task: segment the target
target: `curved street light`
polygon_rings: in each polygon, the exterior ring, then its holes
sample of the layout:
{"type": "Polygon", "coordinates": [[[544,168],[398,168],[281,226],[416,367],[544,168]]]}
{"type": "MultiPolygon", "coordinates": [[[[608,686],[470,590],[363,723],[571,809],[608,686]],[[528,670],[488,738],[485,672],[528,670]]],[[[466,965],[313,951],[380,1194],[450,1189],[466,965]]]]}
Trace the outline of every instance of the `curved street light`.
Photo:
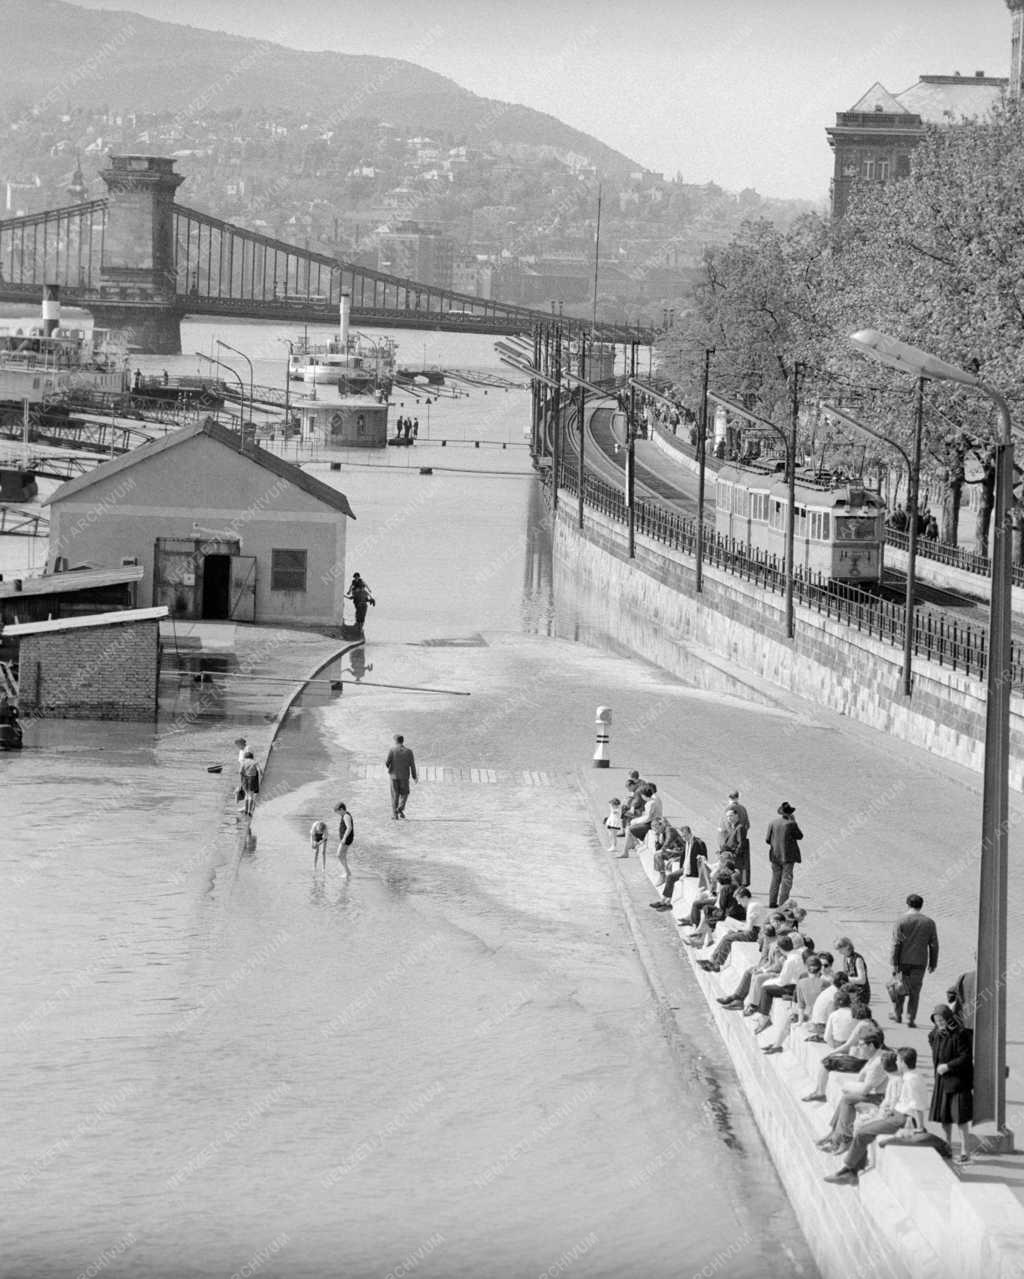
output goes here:
{"type": "Polygon", "coordinates": [[[251,434],[253,426],[254,376],[254,368],[252,360],[243,352],[218,338],[215,343],[219,347],[230,351],[246,361],[249,368],[249,382],[250,388],[248,420],[251,434]]]}
{"type": "Polygon", "coordinates": [[[243,424],[244,406],[244,384],[240,374],[233,367],[202,352],[196,351],[195,355],[200,359],[226,370],[239,381],[240,401],[239,411],[240,415],[239,426],[240,442],[238,447],[241,452],[244,445],[244,428],[243,424]]]}
{"type": "Polygon", "coordinates": [[[1013,483],[1013,444],[1010,414],[1005,398],[975,374],[875,330],[867,329],[854,333],[849,340],[857,350],[875,361],[918,378],[947,381],[975,388],[995,405],[1002,434],[996,447],[994,521],[991,566],[989,650],[986,674],[986,717],[976,985],[974,1121],[993,1121],[1004,1149],[1012,1146],[1012,1136],[1006,1131],[1006,1005],[1008,822],[1012,558],[1008,515],[1013,483]]]}
{"type": "Polygon", "coordinates": [[[917,394],[913,459],[897,441],[868,426],[836,406],[826,402],[822,407],[828,414],[895,449],[905,460],[908,471],[908,561],[905,600],[905,620],[903,679],[903,694],[910,699],[912,692],[912,664],[915,581],[923,414],[923,391],[925,379],[921,376],[917,380],[917,394]]]}

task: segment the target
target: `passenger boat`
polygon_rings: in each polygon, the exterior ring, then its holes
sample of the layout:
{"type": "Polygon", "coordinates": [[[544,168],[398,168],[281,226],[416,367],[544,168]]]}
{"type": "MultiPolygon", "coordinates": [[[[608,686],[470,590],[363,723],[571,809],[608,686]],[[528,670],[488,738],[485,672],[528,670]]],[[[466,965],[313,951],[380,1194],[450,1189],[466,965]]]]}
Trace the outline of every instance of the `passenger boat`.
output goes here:
{"type": "Polygon", "coordinates": [[[348,298],[343,294],[339,311],[339,333],[327,343],[312,344],[302,341],[293,342],[289,365],[289,377],[311,386],[337,385],[342,395],[374,394],[387,398],[396,375],[397,344],[387,336],[372,340],[357,332],[350,332],[348,298]]]}

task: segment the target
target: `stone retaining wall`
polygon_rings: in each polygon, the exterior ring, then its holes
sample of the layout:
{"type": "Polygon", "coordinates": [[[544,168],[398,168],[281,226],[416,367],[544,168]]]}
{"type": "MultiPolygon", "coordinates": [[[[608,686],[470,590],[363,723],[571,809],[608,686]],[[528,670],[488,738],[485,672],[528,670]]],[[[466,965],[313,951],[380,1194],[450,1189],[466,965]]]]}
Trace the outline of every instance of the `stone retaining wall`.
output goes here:
{"type": "MultiPolygon", "coordinates": [[[[719,659],[807,699],[980,772],[984,753],[985,686],[981,680],[915,657],[913,696],[908,702],[901,692],[902,651],[814,611],[797,605],[794,641],[785,638],[783,599],[713,567],[705,567],[703,595],[696,596],[692,560],[639,534],[634,562],[626,557],[626,529],[588,510],[582,532],[575,527],[575,502],[566,494],[553,528],[556,592],[583,597],[588,615],[618,642],[674,674],[689,677],[696,647],[712,662],[719,659]]],[[[1024,698],[1012,698],[1010,782],[1013,787],[1024,790],[1024,698]]]]}

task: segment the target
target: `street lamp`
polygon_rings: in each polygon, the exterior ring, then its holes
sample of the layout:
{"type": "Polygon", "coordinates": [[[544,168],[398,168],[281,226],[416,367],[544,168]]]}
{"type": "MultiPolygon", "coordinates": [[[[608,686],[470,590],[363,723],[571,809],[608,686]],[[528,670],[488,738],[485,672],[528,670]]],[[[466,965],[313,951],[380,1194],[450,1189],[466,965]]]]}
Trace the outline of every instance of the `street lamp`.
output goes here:
{"type": "Polygon", "coordinates": [[[915,433],[913,458],[895,441],[861,422],[832,404],[824,404],[824,409],[833,416],[896,449],[906,462],[908,473],[908,560],[905,602],[905,621],[903,683],[903,693],[908,699],[912,692],[912,661],[915,581],[922,434],[924,377],[918,377],[915,422],[915,433]]]}
{"type": "Polygon", "coordinates": [[[239,451],[242,451],[244,444],[244,429],[242,420],[244,412],[244,385],[240,374],[233,367],[202,352],[196,351],[195,355],[200,359],[227,370],[230,374],[238,380],[240,392],[240,403],[239,410],[240,414],[239,429],[240,438],[239,451]]]}
{"type": "Polygon", "coordinates": [[[245,360],[248,365],[250,374],[250,386],[249,409],[248,419],[249,419],[250,434],[253,434],[253,419],[252,415],[253,411],[254,391],[254,369],[252,360],[243,352],[221,340],[217,339],[215,344],[219,347],[231,351],[245,360]]]}
{"type": "Polygon", "coordinates": [[[971,372],[945,362],[928,353],[873,330],[861,330],[849,338],[858,351],[887,366],[923,379],[949,381],[977,389],[995,405],[1002,434],[996,447],[993,543],[991,565],[989,652],[986,674],[986,716],[977,957],[977,1002],[975,1010],[974,1121],[994,1123],[1002,1143],[1013,1141],[1006,1129],[1006,1001],[1008,822],[1012,556],[1008,515],[1013,483],[1013,442],[1009,408],[1004,397],[971,372]]]}

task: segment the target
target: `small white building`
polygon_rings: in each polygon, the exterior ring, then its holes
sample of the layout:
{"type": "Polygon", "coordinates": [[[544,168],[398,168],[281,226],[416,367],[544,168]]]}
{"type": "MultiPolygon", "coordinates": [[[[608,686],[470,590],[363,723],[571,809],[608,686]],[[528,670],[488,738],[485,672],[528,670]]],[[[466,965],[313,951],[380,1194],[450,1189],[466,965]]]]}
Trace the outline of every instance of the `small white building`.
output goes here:
{"type": "Polygon", "coordinates": [[[50,499],[49,571],[140,565],[143,571],[137,597],[139,605],[167,606],[172,617],[187,619],[230,619],[267,624],[339,625],[343,614],[346,520],[355,517],[344,494],[276,456],[248,443],[242,450],[240,435],[207,419],[146,444],[60,486],[50,499]]]}

